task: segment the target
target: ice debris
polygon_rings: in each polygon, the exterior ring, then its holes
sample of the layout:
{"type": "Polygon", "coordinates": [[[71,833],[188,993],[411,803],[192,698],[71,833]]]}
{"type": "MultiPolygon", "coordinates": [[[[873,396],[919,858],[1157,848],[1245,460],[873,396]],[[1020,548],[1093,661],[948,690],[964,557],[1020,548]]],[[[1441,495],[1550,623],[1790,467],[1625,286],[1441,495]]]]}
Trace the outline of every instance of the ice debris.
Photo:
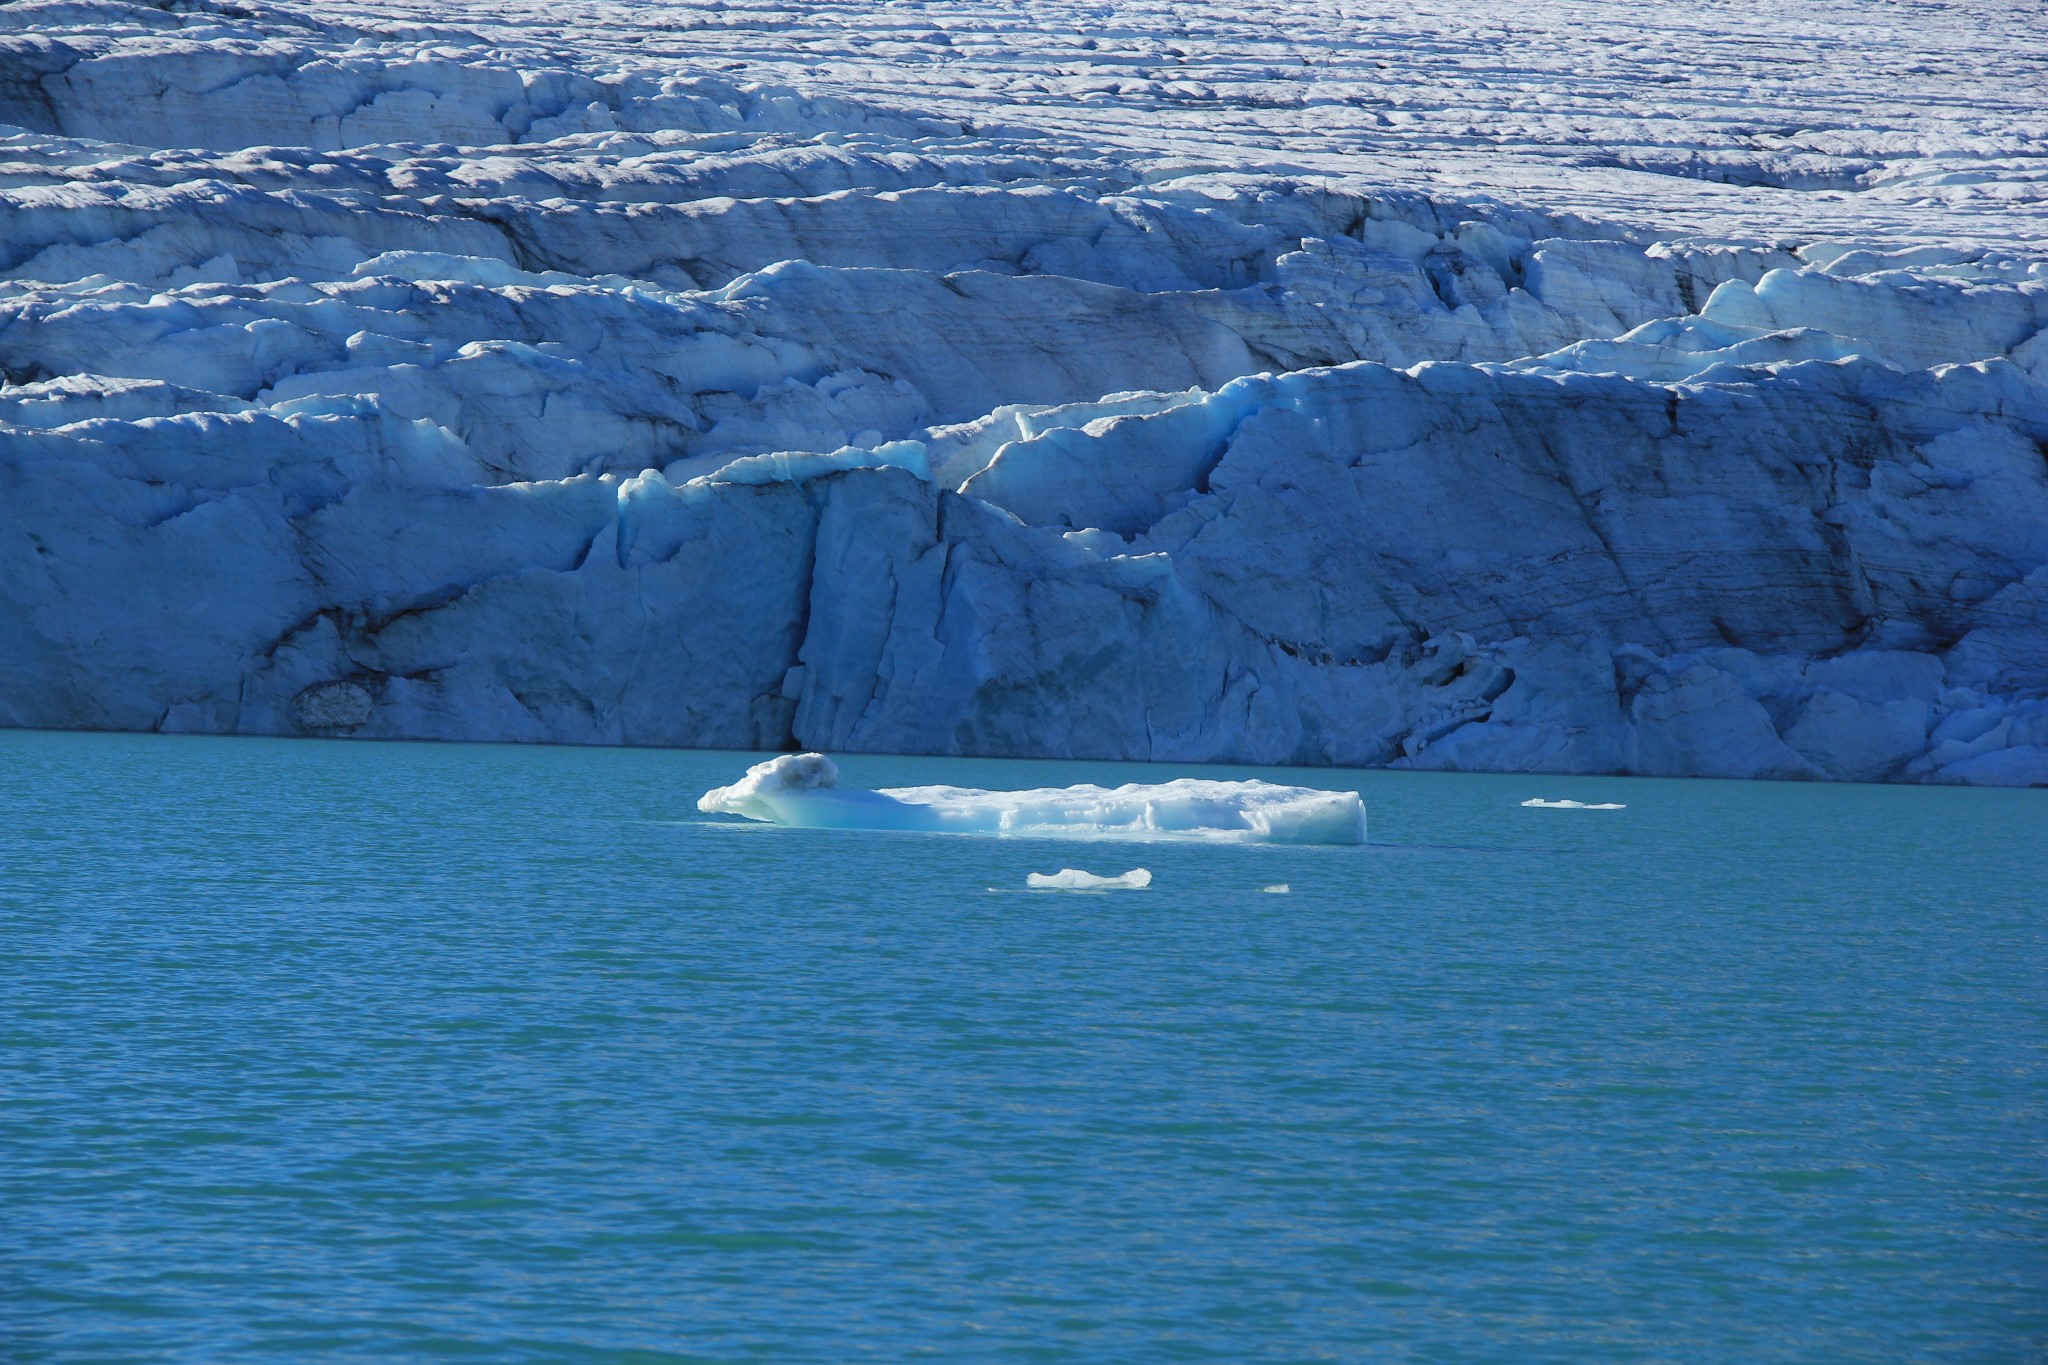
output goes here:
{"type": "Polygon", "coordinates": [[[1011,791],[994,791],[942,786],[874,790],[839,787],[836,764],[820,753],[780,755],[751,768],[739,782],[707,792],[696,803],[701,812],[735,815],[797,828],[980,834],[1097,839],[1204,839],[1222,842],[1352,845],[1366,841],[1366,812],[1358,793],[1284,786],[1258,781],[1181,780],[1107,788],[1090,785],[1011,791]]]}
{"type": "Polygon", "coordinates": [[[1026,881],[1028,888],[1043,890],[1089,890],[1144,889],[1150,886],[1152,879],[1150,871],[1141,867],[1119,875],[1109,876],[1094,874],[1084,870],[1068,868],[1052,874],[1032,873],[1027,875],[1026,881]]]}
{"type": "Polygon", "coordinates": [[[1532,798],[1521,803],[1524,808],[1567,809],[1610,810],[1627,809],[1624,803],[1586,803],[1569,799],[1552,800],[1541,798],[1532,798]]]}

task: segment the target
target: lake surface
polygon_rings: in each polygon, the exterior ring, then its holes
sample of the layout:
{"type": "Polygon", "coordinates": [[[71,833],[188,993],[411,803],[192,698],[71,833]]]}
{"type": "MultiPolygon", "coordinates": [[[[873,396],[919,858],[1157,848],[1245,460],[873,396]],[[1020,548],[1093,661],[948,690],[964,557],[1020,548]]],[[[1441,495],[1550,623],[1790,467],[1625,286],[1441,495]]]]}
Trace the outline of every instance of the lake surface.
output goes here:
{"type": "Polygon", "coordinates": [[[845,757],[846,783],[1019,786],[1233,774],[1362,791],[1374,841],[1367,849],[1098,844],[791,831],[698,817],[694,796],[741,773],[747,754],[0,733],[0,1357],[12,1361],[1476,1361],[2021,1361],[2048,1347],[2048,793],[845,757]],[[1151,868],[1149,891],[1025,893],[1028,872],[1151,868]],[[1625,801],[1622,812],[1523,809],[1531,796],[1625,801]]]}

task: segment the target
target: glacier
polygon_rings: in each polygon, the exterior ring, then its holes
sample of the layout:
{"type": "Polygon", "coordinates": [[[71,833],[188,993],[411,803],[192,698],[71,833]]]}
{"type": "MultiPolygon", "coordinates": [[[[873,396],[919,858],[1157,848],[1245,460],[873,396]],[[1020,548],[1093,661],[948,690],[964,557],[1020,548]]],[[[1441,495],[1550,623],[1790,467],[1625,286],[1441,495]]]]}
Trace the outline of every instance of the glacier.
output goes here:
{"type": "Polygon", "coordinates": [[[1863,26],[1804,0],[1736,32],[1664,31],[1655,8],[1357,7],[1305,17],[1273,0],[1202,18],[1172,5],[884,5],[857,31],[823,5],[258,4],[33,0],[0,8],[0,725],[70,728],[1977,784],[2048,783],[2048,175],[2025,5],[1863,26]],[[1809,68],[1773,65],[1817,31],[1831,40],[1809,68]]]}
{"type": "Polygon", "coordinates": [[[1188,779],[1106,788],[1085,784],[1059,788],[993,791],[945,786],[870,790],[839,787],[837,765],[823,754],[783,754],[749,768],[738,782],[706,792],[696,803],[699,811],[796,828],[982,835],[1043,838],[1147,840],[1175,839],[1230,843],[1358,845],[1366,842],[1367,814],[1356,791],[1330,791],[1251,781],[1188,779]]]}

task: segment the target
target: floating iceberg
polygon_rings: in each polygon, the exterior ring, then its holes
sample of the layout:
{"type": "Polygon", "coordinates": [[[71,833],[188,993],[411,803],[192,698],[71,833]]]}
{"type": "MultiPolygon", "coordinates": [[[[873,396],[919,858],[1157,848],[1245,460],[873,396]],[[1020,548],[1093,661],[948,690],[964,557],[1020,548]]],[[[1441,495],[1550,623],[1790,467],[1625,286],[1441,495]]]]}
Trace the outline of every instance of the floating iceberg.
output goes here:
{"type": "Polygon", "coordinates": [[[1288,883],[1278,883],[1263,887],[1262,892],[1269,894],[1288,894],[1292,890],[1288,883]]]}
{"type": "Polygon", "coordinates": [[[1627,809],[1624,803],[1585,803],[1569,799],[1551,800],[1540,798],[1532,798],[1521,803],[1524,808],[1567,809],[1608,810],[1627,809]]]}
{"type": "Polygon", "coordinates": [[[1027,886],[1032,889],[1045,890],[1089,890],[1144,889],[1151,885],[1152,875],[1148,869],[1137,868],[1117,876],[1104,876],[1070,868],[1053,874],[1032,873],[1027,875],[1027,886]]]}
{"type": "Polygon", "coordinates": [[[1366,811],[1358,794],[1283,786],[1254,780],[1239,782],[1186,779],[1157,784],[1129,784],[1112,789],[1089,785],[1014,791],[992,791],[942,786],[876,790],[839,787],[836,764],[822,754],[782,755],[751,768],[739,782],[704,793],[697,809],[799,828],[987,834],[1026,837],[1157,839],[1190,838],[1242,843],[1363,844],[1366,833],[1366,811]]]}

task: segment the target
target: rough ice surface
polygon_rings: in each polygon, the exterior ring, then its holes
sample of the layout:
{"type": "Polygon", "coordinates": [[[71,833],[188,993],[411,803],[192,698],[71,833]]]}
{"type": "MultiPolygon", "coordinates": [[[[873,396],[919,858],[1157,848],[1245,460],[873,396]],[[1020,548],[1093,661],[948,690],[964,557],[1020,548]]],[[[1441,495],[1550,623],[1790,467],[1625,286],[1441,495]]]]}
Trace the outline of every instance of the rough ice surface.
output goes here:
{"type": "Polygon", "coordinates": [[[320,6],[35,0],[0,7],[0,722],[57,727],[1998,784],[2048,783],[2048,172],[2036,5],[1917,8],[1417,5],[890,3],[861,16],[825,4],[346,0],[320,6]]]}
{"type": "Polygon", "coordinates": [[[1031,889],[1056,890],[1087,890],[1144,889],[1150,886],[1153,877],[1148,869],[1137,868],[1120,875],[1100,875],[1077,869],[1065,869],[1053,874],[1035,873],[1026,874],[1027,887],[1031,889]]]}
{"type": "Polygon", "coordinates": [[[1260,781],[1175,780],[1163,783],[994,791],[942,786],[874,790],[838,787],[836,765],[822,754],[781,755],[750,768],[738,783],[708,791],[697,802],[698,810],[799,828],[1131,840],[1189,839],[1219,842],[1356,845],[1366,841],[1367,815],[1358,793],[1282,786],[1260,781]]]}

